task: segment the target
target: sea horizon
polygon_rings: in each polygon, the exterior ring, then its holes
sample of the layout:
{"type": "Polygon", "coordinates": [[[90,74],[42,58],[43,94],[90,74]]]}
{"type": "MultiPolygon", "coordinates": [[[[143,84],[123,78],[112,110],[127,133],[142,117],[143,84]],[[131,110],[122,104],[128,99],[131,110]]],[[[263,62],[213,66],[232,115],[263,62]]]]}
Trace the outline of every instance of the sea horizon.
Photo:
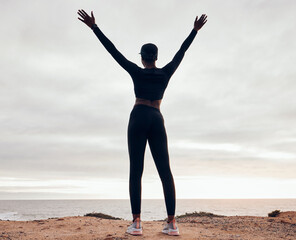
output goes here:
{"type": "MultiPolygon", "coordinates": [[[[10,220],[25,221],[71,216],[83,216],[88,213],[95,212],[99,212],[131,221],[131,212],[129,199],[30,199],[15,199],[7,200],[0,200],[0,220],[10,220]]],[[[275,210],[286,211],[296,211],[296,198],[290,198],[258,199],[254,198],[252,199],[177,199],[176,206],[176,215],[179,215],[192,212],[210,212],[218,215],[231,216],[257,216],[266,217],[271,212],[275,210]]],[[[164,199],[142,199],[142,220],[161,220],[166,218],[166,211],[164,199]]]]}
{"type": "MultiPolygon", "coordinates": [[[[36,201],[44,200],[49,201],[54,200],[52,201],[59,200],[105,200],[129,200],[129,198],[32,198],[16,199],[13,198],[9,199],[0,199],[0,201],[31,201],[38,200],[36,201]]],[[[296,200],[296,198],[295,197],[275,198],[271,198],[265,197],[267,198],[260,198],[252,197],[250,198],[176,198],[176,200],[286,200],[284,199],[296,200]]],[[[142,200],[164,200],[164,198],[142,198],[142,200]]]]}

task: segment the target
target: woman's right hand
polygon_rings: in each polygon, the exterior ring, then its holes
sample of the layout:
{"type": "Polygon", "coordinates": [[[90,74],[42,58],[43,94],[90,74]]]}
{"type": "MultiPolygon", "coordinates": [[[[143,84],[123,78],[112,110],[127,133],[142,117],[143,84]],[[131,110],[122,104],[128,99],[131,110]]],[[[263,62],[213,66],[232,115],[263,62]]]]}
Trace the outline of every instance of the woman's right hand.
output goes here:
{"type": "Polygon", "coordinates": [[[197,16],[194,22],[194,28],[196,31],[200,30],[207,21],[207,15],[203,14],[202,15],[198,20],[198,18],[197,16]]]}
{"type": "Polygon", "coordinates": [[[81,18],[78,17],[78,19],[84,23],[91,28],[92,28],[92,27],[95,23],[95,18],[93,14],[93,11],[91,11],[91,17],[82,9],[80,10],[78,10],[77,14],[78,12],[78,14],[81,18]]]}

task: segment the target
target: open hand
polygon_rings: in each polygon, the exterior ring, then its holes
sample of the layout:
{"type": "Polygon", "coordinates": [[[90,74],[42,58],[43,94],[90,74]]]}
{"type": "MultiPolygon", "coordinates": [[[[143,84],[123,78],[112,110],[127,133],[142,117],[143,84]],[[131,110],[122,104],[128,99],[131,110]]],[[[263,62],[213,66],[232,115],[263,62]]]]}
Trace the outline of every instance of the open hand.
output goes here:
{"type": "Polygon", "coordinates": [[[82,21],[84,23],[91,28],[92,28],[93,24],[95,24],[95,18],[93,14],[93,11],[91,11],[91,18],[82,8],[81,10],[77,10],[79,11],[77,12],[80,17],[77,18],[82,21]]]}
{"type": "Polygon", "coordinates": [[[207,15],[203,14],[202,15],[198,20],[198,17],[196,17],[194,24],[194,28],[196,31],[200,30],[207,21],[207,15]]]}

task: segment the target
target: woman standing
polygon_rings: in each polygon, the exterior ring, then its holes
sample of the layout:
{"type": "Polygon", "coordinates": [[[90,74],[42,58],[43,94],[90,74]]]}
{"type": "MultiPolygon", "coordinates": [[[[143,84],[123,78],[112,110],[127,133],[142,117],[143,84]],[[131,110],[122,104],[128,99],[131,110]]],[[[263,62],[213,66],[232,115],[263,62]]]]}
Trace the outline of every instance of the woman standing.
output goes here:
{"type": "Polygon", "coordinates": [[[207,17],[204,13],[200,18],[196,17],[192,31],[183,43],[171,62],[170,62],[162,68],[157,68],[155,64],[158,54],[158,49],[154,44],[150,43],[143,45],[141,49],[141,58],[144,68],[139,67],[125,58],[116,48],[110,40],[106,37],[95,23],[95,18],[92,11],[90,16],[83,10],[78,10],[79,19],[92,29],[95,34],[106,49],[119,64],[122,67],[129,73],[133,81],[136,99],[135,104],[131,113],[128,128],[128,145],[130,161],[130,172],[129,185],[130,199],[133,217],[133,223],[128,227],[127,232],[133,235],[142,235],[142,229],[140,217],[141,207],[141,181],[143,170],[145,148],[148,141],[152,155],[162,182],[168,218],[167,224],[161,232],[171,235],[179,235],[179,231],[175,221],[175,191],[174,180],[170,168],[166,132],[162,115],[160,111],[160,106],[163,95],[170,79],[182,60],[186,51],[189,47],[198,32],[207,21],[207,17]]]}

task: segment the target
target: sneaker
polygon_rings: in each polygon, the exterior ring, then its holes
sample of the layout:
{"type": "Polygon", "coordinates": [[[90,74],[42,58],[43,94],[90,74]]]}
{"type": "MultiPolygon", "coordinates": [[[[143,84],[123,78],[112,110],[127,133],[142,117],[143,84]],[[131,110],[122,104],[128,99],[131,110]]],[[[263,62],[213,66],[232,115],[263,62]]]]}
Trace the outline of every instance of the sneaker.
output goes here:
{"type": "Polygon", "coordinates": [[[176,224],[176,222],[174,218],[171,222],[167,223],[165,227],[163,228],[162,232],[169,235],[177,236],[181,235],[179,233],[179,230],[176,224]]]}
{"type": "Polygon", "coordinates": [[[133,223],[129,226],[126,232],[132,235],[142,235],[142,231],[141,220],[138,218],[136,218],[133,223]]]}

